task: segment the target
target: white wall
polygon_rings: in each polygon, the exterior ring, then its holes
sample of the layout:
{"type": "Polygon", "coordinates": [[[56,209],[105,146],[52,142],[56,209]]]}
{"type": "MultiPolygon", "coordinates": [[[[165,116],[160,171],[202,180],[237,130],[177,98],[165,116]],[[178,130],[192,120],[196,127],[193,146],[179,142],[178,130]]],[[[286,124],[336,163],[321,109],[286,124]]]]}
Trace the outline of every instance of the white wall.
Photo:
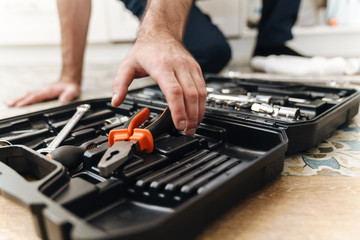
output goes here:
{"type": "MultiPolygon", "coordinates": [[[[56,0],[0,0],[0,45],[46,45],[59,44],[60,40],[60,31],[56,4],[56,0]]],[[[88,40],[91,43],[103,43],[129,41],[133,41],[135,38],[139,21],[128,11],[120,1],[116,0],[92,0],[93,5],[88,40]]],[[[215,1],[199,1],[199,5],[207,12],[210,13],[214,22],[220,25],[224,32],[229,36],[234,36],[239,34],[239,22],[238,18],[239,0],[217,0],[215,1]]]]}
{"type": "MultiPolygon", "coordinates": [[[[43,45],[58,45],[60,41],[60,34],[56,4],[56,0],[0,0],[0,46],[43,45]]],[[[251,7],[262,0],[198,0],[197,4],[202,10],[210,15],[214,23],[218,25],[225,35],[232,39],[231,42],[234,57],[247,57],[251,54],[256,32],[247,30],[245,25],[251,7]]],[[[317,55],[334,56],[338,55],[347,56],[360,56],[360,47],[357,45],[360,40],[360,26],[331,28],[324,25],[319,28],[313,27],[294,28],[296,38],[291,44],[299,50],[310,55],[317,55]]],[[[104,43],[125,42],[134,41],[139,21],[128,11],[119,0],[92,0],[93,5],[88,40],[89,43],[104,43]]]]}
{"type": "Polygon", "coordinates": [[[23,0],[0,0],[0,44],[5,45],[39,44],[58,43],[59,41],[59,28],[58,19],[56,13],[56,2],[54,1],[33,0],[29,1],[23,0]]]}
{"type": "MultiPolygon", "coordinates": [[[[60,30],[56,4],[56,0],[0,0],[0,45],[46,45],[59,44],[60,40],[60,30]]],[[[116,0],[92,0],[92,13],[89,31],[88,40],[91,43],[104,43],[119,40],[127,41],[132,40],[135,36],[138,23],[137,19],[129,12],[125,10],[123,4],[116,0]]]]}

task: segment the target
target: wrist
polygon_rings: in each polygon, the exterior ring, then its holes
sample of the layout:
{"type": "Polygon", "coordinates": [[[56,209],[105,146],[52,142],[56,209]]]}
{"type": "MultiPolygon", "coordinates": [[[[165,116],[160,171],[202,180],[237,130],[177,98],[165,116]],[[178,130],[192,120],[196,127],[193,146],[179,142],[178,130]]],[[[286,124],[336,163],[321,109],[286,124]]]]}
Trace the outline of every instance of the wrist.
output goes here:
{"type": "Polygon", "coordinates": [[[60,81],[63,82],[68,83],[72,83],[78,85],[80,85],[82,81],[82,71],[81,71],[74,69],[68,69],[63,67],[60,77],[60,81]]]}
{"type": "Polygon", "coordinates": [[[183,31],[182,27],[175,27],[175,25],[178,26],[178,24],[174,24],[170,25],[166,24],[166,21],[158,19],[157,17],[151,15],[153,15],[153,14],[149,12],[145,17],[143,23],[140,25],[140,29],[138,35],[138,39],[141,39],[148,36],[155,37],[158,39],[160,39],[164,37],[170,37],[180,42],[182,42],[183,36],[183,31]]]}
{"type": "Polygon", "coordinates": [[[148,2],[147,9],[141,22],[138,37],[141,39],[142,35],[155,37],[159,39],[165,36],[171,37],[179,42],[183,42],[182,41],[189,12],[192,5],[192,0],[175,1],[171,0],[152,0],[148,2]]]}

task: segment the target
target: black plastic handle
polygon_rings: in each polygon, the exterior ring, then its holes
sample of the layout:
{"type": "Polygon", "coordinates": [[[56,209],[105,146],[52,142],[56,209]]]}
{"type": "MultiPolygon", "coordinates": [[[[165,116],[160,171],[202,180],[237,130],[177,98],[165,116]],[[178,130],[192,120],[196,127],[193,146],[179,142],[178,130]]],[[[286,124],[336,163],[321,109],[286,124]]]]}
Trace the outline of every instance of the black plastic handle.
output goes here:
{"type": "Polygon", "coordinates": [[[154,139],[161,135],[163,133],[167,133],[173,131],[175,128],[174,124],[172,120],[171,113],[168,107],[167,107],[159,117],[153,122],[150,125],[144,128],[150,131],[154,139]]]}

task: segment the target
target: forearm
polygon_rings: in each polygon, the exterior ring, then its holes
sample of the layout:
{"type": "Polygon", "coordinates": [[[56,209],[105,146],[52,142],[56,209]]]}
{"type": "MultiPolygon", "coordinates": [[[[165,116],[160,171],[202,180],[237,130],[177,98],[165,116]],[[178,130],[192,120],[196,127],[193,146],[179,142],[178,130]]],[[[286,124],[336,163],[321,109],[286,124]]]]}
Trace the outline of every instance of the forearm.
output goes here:
{"type": "Polygon", "coordinates": [[[59,19],[60,19],[61,33],[62,57],[62,64],[61,81],[69,81],[81,84],[84,54],[86,45],[86,41],[91,11],[91,0],[57,0],[59,19]]]}
{"type": "Polygon", "coordinates": [[[150,35],[162,33],[169,34],[173,37],[178,41],[181,42],[182,40],[189,12],[193,2],[193,0],[148,0],[147,8],[143,18],[141,22],[138,40],[144,35],[150,34],[150,35]]]}
{"type": "Polygon", "coordinates": [[[150,75],[159,86],[161,90],[164,94],[169,106],[175,127],[179,130],[184,130],[185,135],[193,135],[197,127],[202,120],[205,112],[206,94],[206,88],[200,67],[196,61],[185,48],[182,43],[185,26],[187,25],[188,15],[193,4],[192,0],[148,0],[147,9],[141,23],[138,37],[133,47],[121,64],[113,84],[113,92],[112,105],[117,106],[122,103],[125,98],[128,88],[133,79],[150,75]]]}

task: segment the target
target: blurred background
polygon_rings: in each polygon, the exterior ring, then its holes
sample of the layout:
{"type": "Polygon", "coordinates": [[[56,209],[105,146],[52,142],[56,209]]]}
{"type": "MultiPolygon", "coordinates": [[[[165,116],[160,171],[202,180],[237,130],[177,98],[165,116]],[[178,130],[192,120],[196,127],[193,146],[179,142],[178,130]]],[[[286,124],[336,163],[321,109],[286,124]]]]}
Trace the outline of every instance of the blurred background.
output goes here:
{"type": "MultiPolygon", "coordinates": [[[[60,31],[56,1],[32,0],[0,0],[0,81],[3,85],[0,95],[0,102],[4,103],[8,99],[58,79],[61,66],[60,31]]],[[[85,59],[83,89],[82,98],[88,98],[107,97],[111,96],[111,83],[117,71],[117,67],[131,46],[135,38],[139,22],[123,5],[119,0],[92,0],[92,13],[88,38],[88,44],[85,59]]],[[[306,55],[354,57],[360,57],[360,0],[302,0],[297,23],[293,29],[294,39],[288,44],[294,49],[306,55]]],[[[261,15],[261,0],[199,0],[195,3],[205,12],[210,15],[214,23],[218,25],[229,40],[233,51],[233,57],[228,67],[232,70],[240,69],[242,73],[252,70],[247,66],[254,47],[257,23],[261,15]]],[[[11,109],[11,116],[19,111],[11,109]]],[[[7,109],[3,103],[0,110],[7,109]]]]}
{"type": "MultiPolygon", "coordinates": [[[[293,31],[296,39],[293,45],[307,53],[314,55],[340,56],[359,56],[360,48],[356,46],[360,39],[360,0],[302,0],[297,24],[293,31]]],[[[0,0],[0,46],[55,46],[59,44],[60,36],[56,5],[56,1],[30,0],[0,0]]],[[[256,32],[255,28],[261,14],[261,0],[198,0],[196,3],[202,10],[210,15],[212,19],[222,30],[231,41],[234,49],[234,57],[246,57],[250,56],[256,32]]],[[[88,42],[92,44],[115,44],[132,42],[136,35],[138,20],[128,11],[124,7],[122,3],[116,0],[92,0],[93,4],[91,21],[88,42]]]]}

